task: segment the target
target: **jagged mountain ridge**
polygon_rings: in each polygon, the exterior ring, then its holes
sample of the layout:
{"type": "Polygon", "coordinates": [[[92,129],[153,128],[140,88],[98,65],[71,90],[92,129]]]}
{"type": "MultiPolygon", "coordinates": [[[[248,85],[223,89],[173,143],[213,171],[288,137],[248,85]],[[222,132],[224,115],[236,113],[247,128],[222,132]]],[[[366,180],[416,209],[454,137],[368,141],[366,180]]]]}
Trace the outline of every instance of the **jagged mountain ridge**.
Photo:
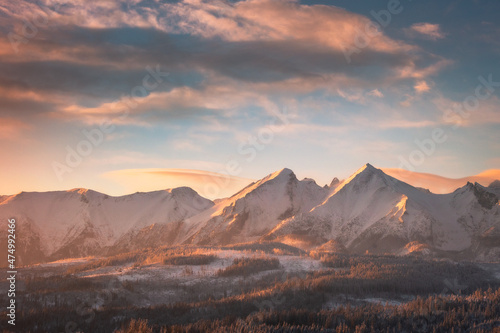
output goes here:
{"type": "Polygon", "coordinates": [[[299,181],[291,169],[284,168],[246,187],[239,192],[227,199],[219,202],[209,210],[191,218],[190,222],[192,226],[187,242],[200,244],[223,245],[257,240],[270,231],[279,223],[286,218],[309,211],[323,200],[328,193],[328,190],[317,185],[315,181],[307,178],[299,181]]]}
{"type": "MultiPolygon", "coordinates": [[[[437,251],[460,252],[467,252],[474,246],[478,247],[477,240],[488,230],[498,230],[500,226],[500,212],[497,195],[489,188],[469,183],[450,194],[433,194],[400,181],[367,164],[338,186],[324,202],[305,214],[298,215],[284,221],[270,233],[270,237],[277,239],[289,234],[336,240],[353,252],[404,253],[408,250],[408,244],[414,242],[437,251]]],[[[497,248],[491,255],[498,253],[497,248]]]]}
{"type": "Polygon", "coordinates": [[[176,223],[211,207],[213,202],[200,196],[192,188],[182,187],[174,189],[114,197],[90,190],[82,189],[74,189],[69,191],[39,192],[23,192],[4,199],[0,206],[0,219],[15,218],[18,258],[21,263],[27,264],[40,261],[103,254],[103,249],[113,246],[123,235],[139,233],[141,229],[156,225],[166,225],[176,223]],[[198,206],[192,203],[198,201],[198,206]]]}
{"type": "Polygon", "coordinates": [[[331,186],[320,187],[310,178],[299,180],[292,171],[285,168],[249,185],[229,198],[212,201],[203,198],[190,188],[183,188],[113,197],[90,190],[78,189],[64,192],[26,193],[0,197],[0,219],[15,217],[18,222],[20,256],[24,264],[80,256],[119,253],[146,247],[182,244],[224,245],[251,241],[274,240],[305,248],[319,247],[333,241],[338,248],[357,253],[363,252],[404,254],[418,252],[439,255],[454,253],[460,258],[488,260],[497,260],[500,253],[500,211],[498,201],[500,195],[498,187],[469,183],[449,194],[435,194],[402,182],[367,164],[343,182],[334,179],[331,186]]]}

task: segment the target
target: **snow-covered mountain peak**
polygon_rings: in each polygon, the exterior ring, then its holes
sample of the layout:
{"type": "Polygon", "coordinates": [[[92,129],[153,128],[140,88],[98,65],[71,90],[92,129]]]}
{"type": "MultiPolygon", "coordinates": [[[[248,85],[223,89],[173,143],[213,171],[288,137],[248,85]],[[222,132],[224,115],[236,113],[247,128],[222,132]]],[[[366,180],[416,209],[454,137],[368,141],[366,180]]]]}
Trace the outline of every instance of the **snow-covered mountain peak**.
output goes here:
{"type": "Polygon", "coordinates": [[[114,197],[91,190],[79,188],[67,191],[37,192],[24,192],[0,201],[0,219],[15,217],[24,243],[31,245],[26,247],[26,251],[31,255],[23,255],[25,262],[40,260],[50,258],[56,259],[75,255],[82,256],[98,253],[102,249],[112,245],[125,234],[131,234],[150,225],[166,226],[171,225],[175,226],[190,217],[198,214],[214,205],[212,201],[199,196],[194,190],[184,187],[172,189],[114,197]]]}
{"type": "Polygon", "coordinates": [[[372,165],[368,163],[359,169],[348,178],[346,179],[336,187],[334,192],[330,195],[333,195],[341,190],[347,186],[356,188],[360,188],[371,182],[377,182],[380,186],[385,185],[389,185],[391,182],[387,180],[393,178],[388,176],[383,172],[383,171],[372,166],[372,165]]]}
{"type": "Polygon", "coordinates": [[[197,242],[202,244],[240,242],[256,240],[263,235],[270,231],[283,220],[298,214],[307,212],[323,201],[328,191],[318,185],[313,179],[307,178],[299,181],[291,169],[284,168],[267,176],[245,188],[226,200],[222,200],[209,210],[193,217],[189,222],[192,232],[188,238],[188,242],[197,242]]]}
{"type": "Polygon", "coordinates": [[[487,187],[491,188],[495,188],[500,189],[500,180],[496,180],[494,181],[487,187]]]}
{"type": "Polygon", "coordinates": [[[178,188],[169,189],[165,190],[175,196],[197,196],[198,194],[196,191],[189,187],[176,187],[178,188]]]}
{"type": "Polygon", "coordinates": [[[369,163],[367,163],[364,165],[355,172],[351,177],[363,173],[371,172],[375,172],[378,170],[379,170],[369,163]]]}
{"type": "Polygon", "coordinates": [[[360,169],[368,169],[375,170],[377,169],[370,164],[371,163],[367,163],[360,169]]]}
{"type": "Polygon", "coordinates": [[[346,179],[345,183],[348,183],[357,178],[365,178],[370,177],[374,175],[385,175],[382,170],[376,168],[371,165],[371,164],[367,163],[350,176],[348,179],[346,179]]]}
{"type": "Polygon", "coordinates": [[[468,182],[463,186],[454,191],[454,193],[458,193],[473,192],[479,190],[479,191],[483,190],[487,190],[488,188],[476,182],[475,183],[469,182],[468,182]]]}
{"type": "Polygon", "coordinates": [[[336,187],[340,184],[340,180],[336,177],[334,177],[329,186],[329,188],[333,188],[332,189],[336,187]]]}
{"type": "Polygon", "coordinates": [[[308,183],[316,185],[318,185],[314,179],[310,178],[307,178],[307,177],[303,179],[299,182],[304,183],[308,183]]]}
{"type": "Polygon", "coordinates": [[[473,184],[469,182],[464,186],[453,193],[457,193],[455,197],[459,194],[466,195],[470,192],[469,196],[474,196],[478,203],[484,208],[488,209],[492,209],[498,203],[499,199],[495,193],[493,193],[489,187],[485,187],[478,183],[477,182],[473,184]]]}
{"type": "Polygon", "coordinates": [[[294,182],[298,181],[293,171],[287,168],[282,169],[270,174],[263,178],[255,182],[250,184],[224,201],[226,205],[230,202],[233,202],[251,193],[255,193],[255,191],[259,191],[268,186],[273,185],[280,186],[284,186],[290,182],[294,182]]]}
{"type": "Polygon", "coordinates": [[[9,196],[0,196],[0,219],[15,217],[29,251],[19,255],[34,262],[77,256],[93,255],[105,251],[116,253],[144,247],[179,244],[206,244],[221,245],[269,239],[294,242],[299,240],[308,246],[317,246],[330,241],[352,252],[397,253],[416,240],[440,251],[470,251],[473,256],[495,257],[497,247],[500,207],[500,181],[493,182],[488,188],[477,183],[468,183],[449,194],[436,194],[414,187],[387,174],[367,163],[343,182],[334,178],[329,186],[321,187],[311,178],[298,179],[292,170],[283,168],[247,186],[229,198],[212,201],[199,196],[192,188],[184,187],[148,192],[140,192],[116,197],[82,188],[76,188],[68,191],[36,192],[24,192],[9,196]]]}
{"type": "Polygon", "coordinates": [[[274,172],[262,179],[262,181],[268,181],[274,179],[280,179],[288,181],[291,178],[296,178],[295,174],[294,173],[291,169],[285,168],[282,169],[274,172]]]}

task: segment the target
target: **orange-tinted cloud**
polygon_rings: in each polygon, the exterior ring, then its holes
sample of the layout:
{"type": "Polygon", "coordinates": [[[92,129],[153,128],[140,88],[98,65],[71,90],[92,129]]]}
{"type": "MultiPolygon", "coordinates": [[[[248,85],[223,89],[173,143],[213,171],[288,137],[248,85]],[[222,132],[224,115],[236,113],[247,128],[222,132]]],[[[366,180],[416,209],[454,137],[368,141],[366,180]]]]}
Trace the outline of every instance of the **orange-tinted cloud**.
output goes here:
{"type": "Polygon", "coordinates": [[[455,101],[442,96],[440,96],[432,100],[432,101],[436,108],[442,112],[442,122],[449,125],[454,125],[463,127],[476,126],[484,124],[500,124],[499,110],[500,108],[500,98],[494,95],[485,100],[476,99],[477,103],[474,104],[474,108],[466,108],[464,105],[465,98],[474,97],[474,94],[466,96],[462,101],[455,101]]]}
{"type": "MultiPolygon", "coordinates": [[[[229,41],[299,41],[313,47],[321,48],[326,47],[341,51],[353,45],[360,35],[365,35],[366,27],[372,23],[367,17],[347,11],[339,7],[319,5],[303,5],[294,0],[249,0],[230,5],[223,1],[207,2],[200,0],[191,0],[178,3],[165,5],[166,11],[172,17],[181,18],[183,23],[172,29],[187,33],[195,34],[208,38],[219,37],[229,41]]],[[[370,38],[366,49],[389,53],[413,50],[415,47],[400,41],[393,40],[380,32],[370,38]]]]}
{"type": "Polygon", "coordinates": [[[348,100],[363,104],[364,97],[346,92],[344,86],[373,91],[367,96],[376,97],[384,96],[380,89],[401,79],[414,78],[421,80],[434,74],[446,65],[446,60],[430,57],[417,46],[391,38],[381,31],[370,39],[352,65],[347,67],[343,52],[353,44],[372,22],[369,17],[333,6],[301,4],[298,0],[249,0],[241,2],[187,0],[175,2],[160,3],[146,8],[143,3],[131,2],[125,7],[118,1],[94,2],[77,1],[55,8],[55,2],[49,2],[49,11],[43,5],[27,4],[20,10],[14,1],[6,1],[4,8],[12,21],[19,25],[24,14],[45,11],[50,12],[49,22],[45,28],[40,28],[36,37],[21,45],[23,52],[14,53],[5,37],[0,39],[0,68],[9,84],[25,87],[45,98],[37,101],[41,106],[18,104],[18,108],[47,111],[53,118],[80,121],[88,125],[109,121],[115,124],[145,126],[150,119],[182,117],[214,111],[225,116],[227,111],[237,112],[247,105],[262,107],[267,110],[268,96],[274,93],[281,94],[307,93],[319,90],[344,96],[348,100]],[[129,94],[147,73],[144,67],[160,64],[164,70],[180,77],[186,69],[197,72],[203,82],[203,86],[183,79],[161,85],[131,110],[129,117],[117,117],[121,112],[112,101],[129,94]],[[375,78],[372,70],[362,71],[374,64],[384,69],[375,78]],[[183,32],[182,43],[171,36],[183,32]],[[141,114],[147,114],[147,120],[139,119],[141,114]]]}
{"type": "Polygon", "coordinates": [[[416,33],[429,39],[434,40],[445,38],[446,34],[442,32],[439,24],[423,23],[414,23],[410,28],[411,31],[416,33]]]}
{"type": "Polygon", "coordinates": [[[449,178],[427,173],[414,172],[402,169],[392,168],[381,168],[387,174],[405,182],[413,186],[429,189],[432,193],[449,193],[464,185],[468,182],[476,182],[484,186],[487,186],[495,180],[500,180],[500,169],[493,169],[485,171],[477,175],[455,179],[449,178]]]}
{"type": "Polygon", "coordinates": [[[106,173],[103,176],[120,184],[127,190],[131,192],[136,191],[151,191],[163,188],[172,188],[186,186],[191,187],[201,195],[210,199],[216,199],[230,196],[243,188],[252,182],[252,179],[243,178],[220,173],[210,172],[201,170],[179,169],[128,169],[124,170],[119,170],[106,173]]]}
{"type": "Polygon", "coordinates": [[[419,81],[415,84],[414,88],[417,93],[421,93],[426,92],[430,90],[430,88],[426,81],[422,80],[423,81],[419,81]]]}
{"type": "Polygon", "coordinates": [[[29,130],[31,126],[19,120],[11,118],[0,118],[0,139],[5,140],[16,140],[22,136],[23,132],[29,130]]]}

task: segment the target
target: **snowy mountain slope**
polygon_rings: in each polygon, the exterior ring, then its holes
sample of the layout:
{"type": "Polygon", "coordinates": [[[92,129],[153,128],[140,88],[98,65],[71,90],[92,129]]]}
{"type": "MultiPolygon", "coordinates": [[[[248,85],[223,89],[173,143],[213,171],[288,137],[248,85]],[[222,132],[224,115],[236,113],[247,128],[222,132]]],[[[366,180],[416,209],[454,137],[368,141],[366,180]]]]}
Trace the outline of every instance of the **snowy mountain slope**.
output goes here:
{"type": "Polygon", "coordinates": [[[496,180],[490,184],[486,189],[488,191],[495,194],[496,196],[500,198],[500,180],[496,180]]]}
{"type": "Polygon", "coordinates": [[[275,226],[283,220],[299,213],[307,212],[322,201],[329,191],[319,186],[311,179],[306,179],[299,181],[291,170],[285,168],[270,175],[248,186],[228,199],[219,202],[209,210],[191,218],[190,222],[192,226],[186,242],[200,244],[225,244],[252,241],[271,231],[275,226]]]}
{"type": "MultiPolygon", "coordinates": [[[[224,245],[262,240],[274,240],[302,248],[321,249],[324,244],[335,244],[335,248],[355,253],[384,253],[405,254],[415,252],[449,256],[451,252],[458,258],[489,260],[498,260],[500,253],[500,187],[497,181],[488,187],[469,183],[449,194],[434,194],[401,181],[368,164],[343,181],[333,180],[331,186],[319,187],[313,179],[306,178],[299,181],[291,170],[283,169],[247,186],[231,197],[212,202],[200,196],[193,190],[185,187],[169,190],[112,197],[91,190],[77,189],[68,191],[37,193],[22,193],[11,196],[0,196],[0,219],[16,218],[17,253],[19,261],[25,264],[63,258],[122,253],[142,248],[167,245],[190,244],[224,245]]],[[[0,247],[6,246],[5,229],[0,231],[0,247]]]]}
{"type": "Polygon", "coordinates": [[[414,241],[425,244],[442,251],[463,251],[469,249],[476,238],[485,232],[500,225],[498,199],[491,191],[478,184],[468,184],[452,193],[441,195],[423,191],[398,180],[367,164],[339,185],[322,204],[314,208],[308,213],[295,216],[280,223],[268,236],[279,238],[289,234],[314,236],[338,241],[352,251],[359,252],[386,252],[397,253],[409,243],[414,241]]]}
{"type": "Polygon", "coordinates": [[[64,191],[40,193],[34,192],[28,193],[24,192],[11,196],[0,203],[0,219],[15,218],[17,223],[18,248],[28,249],[33,254],[28,257],[24,255],[25,263],[30,262],[32,257],[61,258],[94,254],[103,248],[113,245],[119,238],[128,233],[133,233],[150,225],[157,224],[162,225],[181,221],[214,205],[211,201],[200,197],[194,190],[185,187],[162,191],[139,193],[118,197],[112,197],[91,190],[79,189],[64,191]],[[199,207],[193,207],[192,203],[196,199],[203,204],[199,207]]]}
{"type": "Polygon", "coordinates": [[[347,247],[368,228],[382,229],[377,223],[385,219],[398,222],[391,224],[394,230],[401,229],[400,220],[405,212],[408,198],[405,191],[421,195],[421,191],[415,189],[404,183],[399,184],[396,180],[387,176],[381,171],[368,164],[341,183],[337,187],[322,204],[314,208],[309,213],[300,215],[285,221],[274,230],[272,234],[279,235],[291,233],[298,234],[308,234],[329,239],[335,239],[347,247]],[[403,187],[403,191],[398,191],[396,187],[403,187]]]}

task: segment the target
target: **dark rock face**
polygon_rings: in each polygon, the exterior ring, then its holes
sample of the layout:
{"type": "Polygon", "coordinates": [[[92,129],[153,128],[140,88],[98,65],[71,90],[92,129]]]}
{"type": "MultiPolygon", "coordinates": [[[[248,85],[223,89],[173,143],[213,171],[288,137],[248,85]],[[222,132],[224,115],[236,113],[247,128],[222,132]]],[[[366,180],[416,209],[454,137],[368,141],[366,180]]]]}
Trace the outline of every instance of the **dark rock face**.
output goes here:
{"type": "Polygon", "coordinates": [[[474,186],[473,184],[474,195],[475,195],[477,199],[479,204],[484,208],[489,209],[491,210],[498,202],[498,197],[494,194],[485,190],[481,185],[475,184],[474,186]]]}

